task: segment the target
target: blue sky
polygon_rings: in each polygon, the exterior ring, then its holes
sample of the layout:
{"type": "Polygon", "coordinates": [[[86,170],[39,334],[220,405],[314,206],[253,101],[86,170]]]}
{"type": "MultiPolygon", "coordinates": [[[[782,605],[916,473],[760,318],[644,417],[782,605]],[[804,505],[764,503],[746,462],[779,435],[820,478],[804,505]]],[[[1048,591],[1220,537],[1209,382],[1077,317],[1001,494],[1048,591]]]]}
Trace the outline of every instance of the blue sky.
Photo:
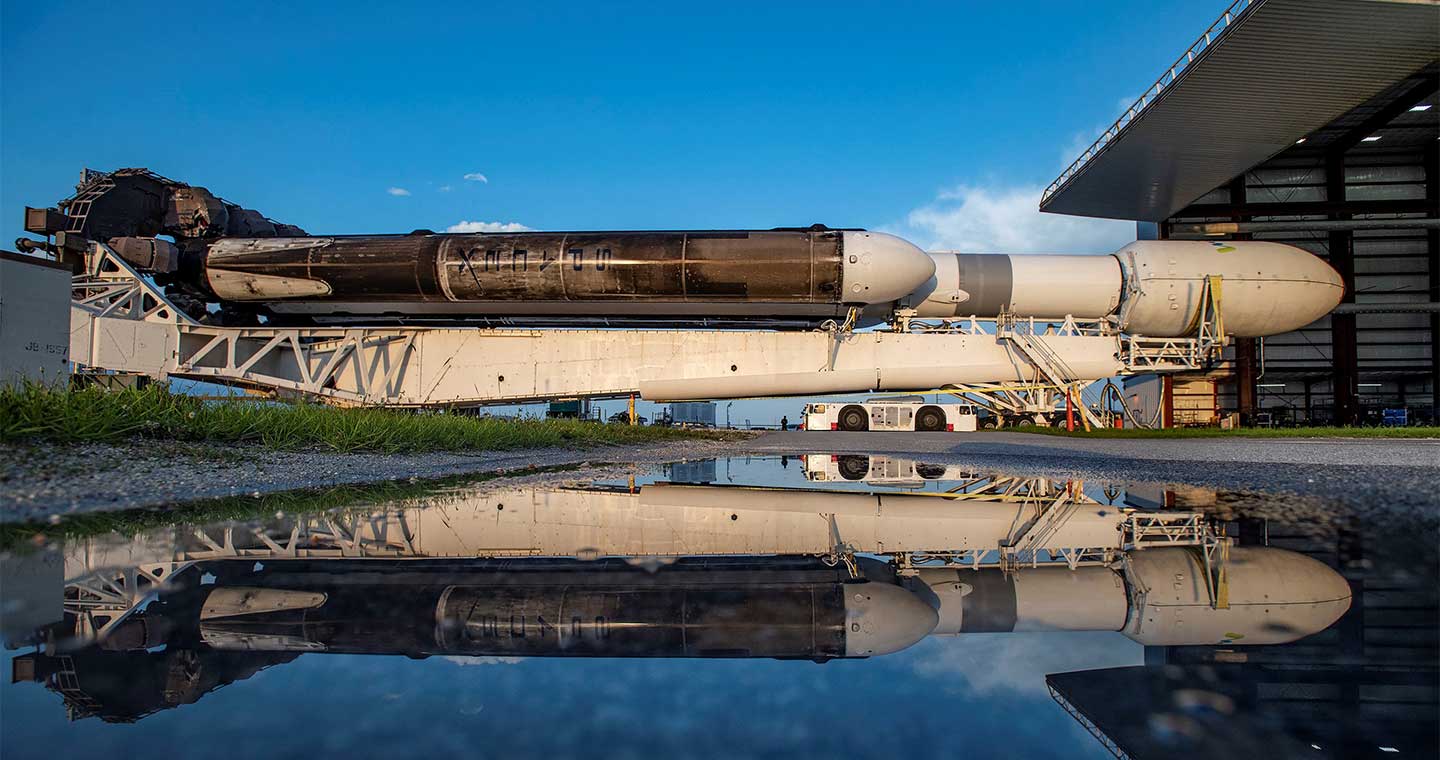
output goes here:
{"type": "Polygon", "coordinates": [[[147,166],[316,233],[403,232],[470,222],[524,225],[535,229],[756,228],[823,223],[894,230],[927,247],[1003,251],[1109,251],[1134,238],[1130,224],[1043,217],[1034,210],[1039,191],[1223,10],[1222,2],[1122,2],[1107,3],[861,3],[569,4],[454,4],[425,10],[406,3],[200,3],[177,8],[122,3],[5,3],[0,31],[0,241],[20,235],[23,205],[48,205],[69,194],[81,167],[147,166]]]}

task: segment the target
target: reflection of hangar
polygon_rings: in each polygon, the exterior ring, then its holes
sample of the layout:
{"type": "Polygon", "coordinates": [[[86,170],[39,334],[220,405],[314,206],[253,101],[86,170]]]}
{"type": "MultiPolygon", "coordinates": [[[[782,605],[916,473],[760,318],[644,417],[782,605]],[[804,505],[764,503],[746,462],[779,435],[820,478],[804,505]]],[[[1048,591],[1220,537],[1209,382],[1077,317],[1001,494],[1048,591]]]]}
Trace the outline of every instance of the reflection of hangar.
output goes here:
{"type": "Polygon", "coordinates": [[[1352,604],[1338,623],[1319,635],[1276,646],[1146,646],[1144,666],[1058,673],[1046,677],[1052,697],[1117,757],[1142,758],[1237,757],[1435,757],[1440,750],[1440,696],[1436,659],[1440,654],[1440,595],[1425,568],[1397,568],[1379,548],[1394,540],[1394,528],[1370,528],[1363,536],[1346,531],[1329,538],[1316,538],[1308,527],[1276,521],[1241,521],[1240,540],[1261,532],[1270,546],[1298,552],[1343,572],[1352,592],[1352,604]]]}
{"type": "Polygon", "coordinates": [[[1440,399],[1440,185],[1438,76],[1440,65],[1440,6],[1424,3],[1342,0],[1237,0],[1127,113],[1050,186],[1041,202],[1042,211],[1139,221],[1140,238],[1258,239],[1290,243],[1327,258],[1347,281],[1347,296],[1335,313],[1293,333],[1237,341],[1212,405],[1249,416],[1261,410],[1301,421],[1363,422],[1385,408],[1409,407],[1411,418],[1432,418],[1440,399]]]}

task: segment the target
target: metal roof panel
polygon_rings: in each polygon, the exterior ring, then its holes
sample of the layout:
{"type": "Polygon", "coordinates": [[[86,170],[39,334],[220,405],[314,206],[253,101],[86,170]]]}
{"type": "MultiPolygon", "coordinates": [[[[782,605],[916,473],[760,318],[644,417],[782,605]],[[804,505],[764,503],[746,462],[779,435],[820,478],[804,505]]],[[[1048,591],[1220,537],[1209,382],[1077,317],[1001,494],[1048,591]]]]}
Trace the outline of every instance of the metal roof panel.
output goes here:
{"type": "Polygon", "coordinates": [[[1135,112],[1129,112],[1048,189],[1041,203],[1041,211],[1086,216],[1160,222],[1208,192],[1276,154],[1440,58],[1440,3],[1383,0],[1239,0],[1226,13],[1234,15],[1223,28],[1219,23],[1193,49],[1148,92],[1135,112]]]}

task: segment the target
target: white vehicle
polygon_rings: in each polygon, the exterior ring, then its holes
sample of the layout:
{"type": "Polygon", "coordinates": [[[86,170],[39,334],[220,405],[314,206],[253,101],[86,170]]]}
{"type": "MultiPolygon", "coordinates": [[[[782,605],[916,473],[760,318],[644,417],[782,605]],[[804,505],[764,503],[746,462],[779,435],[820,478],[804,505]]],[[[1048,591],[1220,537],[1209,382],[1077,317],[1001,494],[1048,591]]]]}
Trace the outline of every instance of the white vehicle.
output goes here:
{"type": "Polygon", "coordinates": [[[977,430],[978,417],[975,405],[960,403],[927,403],[921,395],[870,399],[863,402],[813,403],[805,405],[803,412],[803,430],[879,431],[918,431],[957,432],[977,430]]]}

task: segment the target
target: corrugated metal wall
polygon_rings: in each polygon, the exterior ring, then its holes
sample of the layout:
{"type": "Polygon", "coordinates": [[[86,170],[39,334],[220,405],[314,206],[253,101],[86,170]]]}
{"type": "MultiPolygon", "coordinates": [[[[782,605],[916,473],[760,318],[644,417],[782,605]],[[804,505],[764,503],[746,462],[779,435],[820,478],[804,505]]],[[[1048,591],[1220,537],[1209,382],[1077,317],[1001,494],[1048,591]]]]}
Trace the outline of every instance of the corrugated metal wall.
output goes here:
{"type": "MultiPolygon", "coordinates": [[[[1343,381],[1345,359],[1336,364],[1336,331],[1354,319],[1354,388],[1358,422],[1375,424],[1386,409],[1407,408],[1412,422],[1435,419],[1437,327],[1440,317],[1433,312],[1440,267],[1436,229],[1417,228],[1357,229],[1341,234],[1320,230],[1259,231],[1231,236],[1293,244],[1328,259],[1343,273],[1345,252],[1331,249],[1340,244],[1353,253],[1353,303],[1341,305],[1354,317],[1328,316],[1300,330],[1266,339],[1256,347],[1255,413],[1278,421],[1337,422],[1335,383],[1343,381]],[[1402,309],[1395,313],[1369,313],[1378,308],[1402,309]]],[[[1440,201],[1436,195],[1440,104],[1433,92],[1416,104],[1405,103],[1401,115],[1384,127],[1373,128],[1374,116],[1388,105],[1381,99],[1365,105],[1298,145],[1201,198],[1160,226],[1164,236],[1171,225],[1209,221],[1285,221],[1350,219],[1434,219],[1440,216],[1440,201]],[[1274,214],[1288,204],[1305,204],[1306,214],[1274,214]],[[1243,212],[1265,210],[1268,216],[1243,212]]],[[[1234,381],[1221,385],[1220,402],[1222,409],[1243,411],[1234,381]]]]}

